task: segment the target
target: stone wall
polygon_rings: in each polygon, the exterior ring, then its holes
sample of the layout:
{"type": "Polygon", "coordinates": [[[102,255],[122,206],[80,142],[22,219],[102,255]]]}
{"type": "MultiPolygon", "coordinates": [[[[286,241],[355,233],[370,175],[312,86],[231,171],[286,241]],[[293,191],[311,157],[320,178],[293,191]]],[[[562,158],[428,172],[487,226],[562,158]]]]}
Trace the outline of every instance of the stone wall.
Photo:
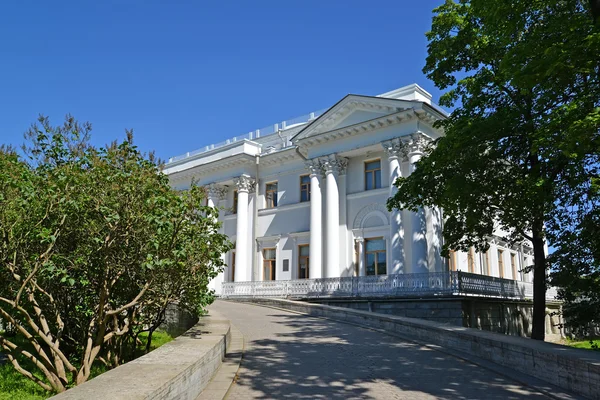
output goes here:
{"type": "Polygon", "coordinates": [[[570,348],[565,346],[468,328],[419,319],[409,318],[311,303],[276,299],[254,298],[247,301],[303,313],[383,330],[425,343],[440,346],[487,360],[537,378],[551,384],[592,399],[600,400],[600,353],[587,350],[570,348]]]}
{"type": "Polygon", "coordinates": [[[230,321],[211,310],[210,315],[202,317],[196,325],[173,341],[166,344],[142,357],[104,373],[93,379],[51,398],[55,400],[128,400],[132,399],[147,400],[167,400],[171,399],[186,400],[195,400],[210,381],[222,362],[227,346],[231,339],[230,321]]]}
{"type": "Polygon", "coordinates": [[[180,307],[176,304],[169,304],[166,309],[165,316],[165,322],[160,327],[160,329],[165,331],[174,338],[184,333],[198,322],[199,318],[186,310],[180,307]]]}
{"type": "MultiPolygon", "coordinates": [[[[452,298],[420,299],[397,299],[345,300],[323,299],[310,301],[316,303],[412,318],[418,318],[457,326],[470,327],[509,335],[527,337],[531,336],[532,310],[532,303],[528,301],[501,300],[481,297],[450,297],[452,298]]],[[[548,341],[559,341],[565,336],[560,327],[562,321],[557,314],[560,310],[560,303],[548,303],[546,317],[546,333],[548,341]]]]}

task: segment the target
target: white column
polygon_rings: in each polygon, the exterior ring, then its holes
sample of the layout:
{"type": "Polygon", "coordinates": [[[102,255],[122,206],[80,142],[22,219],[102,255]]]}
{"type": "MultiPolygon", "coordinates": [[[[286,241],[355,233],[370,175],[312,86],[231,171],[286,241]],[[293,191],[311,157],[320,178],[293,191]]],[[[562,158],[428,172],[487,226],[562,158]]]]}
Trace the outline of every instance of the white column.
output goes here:
{"type": "Polygon", "coordinates": [[[307,162],[306,166],[310,171],[310,228],[309,251],[309,279],[323,278],[322,260],[323,258],[322,249],[322,200],[320,182],[320,176],[321,170],[319,161],[316,158],[307,162]]]}
{"type": "MultiPolygon", "coordinates": [[[[429,272],[428,261],[426,233],[427,229],[425,212],[423,208],[419,208],[417,212],[412,213],[412,230],[411,234],[412,252],[412,260],[411,264],[413,273],[429,272]]],[[[419,161],[422,156],[426,141],[424,137],[420,134],[412,134],[408,143],[408,156],[410,164],[410,174],[415,170],[415,163],[419,161]]]]}
{"type": "MultiPolygon", "coordinates": [[[[407,272],[405,266],[404,241],[404,228],[402,222],[402,210],[392,209],[390,216],[390,256],[391,262],[388,274],[398,274],[407,272]]],[[[406,157],[406,147],[399,138],[381,143],[388,157],[389,169],[389,196],[392,197],[397,193],[397,187],[393,185],[397,178],[401,177],[401,160],[406,157]]]]}
{"type": "Polygon", "coordinates": [[[358,250],[357,252],[358,260],[357,260],[359,268],[358,267],[359,272],[359,276],[366,276],[365,264],[364,247],[364,238],[362,237],[357,237],[356,239],[358,250]]]}
{"type": "Polygon", "coordinates": [[[326,254],[325,277],[339,277],[340,265],[340,246],[339,227],[340,223],[339,212],[339,194],[337,178],[343,172],[344,174],[347,164],[347,160],[335,155],[331,155],[323,158],[321,162],[324,170],[326,183],[326,235],[327,245],[326,254]]]}
{"type": "Polygon", "coordinates": [[[248,195],[255,182],[249,175],[243,175],[234,181],[237,187],[238,192],[237,209],[236,251],[236,259],[235,282],[251,281],[251,263],[249,263],[249,251],[250,245],[248,227],[248,195]]]}

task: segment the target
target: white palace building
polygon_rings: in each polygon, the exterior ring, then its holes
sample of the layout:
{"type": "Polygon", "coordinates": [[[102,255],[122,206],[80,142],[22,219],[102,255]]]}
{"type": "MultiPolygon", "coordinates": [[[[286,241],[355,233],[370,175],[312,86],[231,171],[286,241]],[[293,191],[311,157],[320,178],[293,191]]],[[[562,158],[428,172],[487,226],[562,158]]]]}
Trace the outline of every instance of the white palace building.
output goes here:
{"type": "Polygon", "coordinates": [[[368,283],[380,282],[388,288],[436,286],[431,277],[444,277],[441,286],[452,285],[452,271],[461,271],[472,277],[476,274],[525,282],[531,282],[531,275],[522,273],[522,267],[534,263],[529,245],[509,246],[500,235],[491,237],[489,250],[483,254],[473,251],[452,253],[448,259],[441,256],[443,214],[435,209],[387,211],[386,201],[397,189],[391,184],[398,176],[408,176],[421,156],[425,145],[444,134],[433,126],[435,121],[445,118],[446,112],[433,102],[431,95],[415,83],[377,96],[347,95],[328,109],[262,129],[170,159],[164,168],[173,187],[184,190],[194,182],[207,188],[208,204],[219,208],[223,231],[235,245],[235,249],[223,256],[228,267],[210,284],[218,294],[251,293],[259,289],[264,294],[307,293],[311,291],[335,290],[342,293],[368,290],[368,283]]]}

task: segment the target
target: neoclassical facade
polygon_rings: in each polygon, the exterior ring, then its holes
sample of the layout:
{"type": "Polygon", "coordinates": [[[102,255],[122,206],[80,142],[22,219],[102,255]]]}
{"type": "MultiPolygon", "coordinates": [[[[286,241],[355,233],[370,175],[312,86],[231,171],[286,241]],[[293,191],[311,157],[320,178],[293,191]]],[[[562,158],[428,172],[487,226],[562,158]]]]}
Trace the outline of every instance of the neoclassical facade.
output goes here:
{"type": "Polygon", "coordinates": [[[448,259],[441,256],[443,214],[438,209],[402,210],[387,211],[386,200],[398,190],[392,184],[397,177],[410,175],[428,143],[444,134],[433,125],[447,114],[431,100],[431,95],[415,84],[377,96],[348,95],[328,109],[263,129],[171,159],[164,170],[175,188],[186,189],[194,182],[207,188],[208,205],[219,208],[223,231],[235,244],[235,249],[224,256],[227,267],[211,285],[219,294],[222,282],[237,282],[436,272],[459,270],[517,280],[531,281],[531,277],[521,271],[524,266],[532,264],[532,251],[528,245],[508,246],[500,233],[490,239],[490,248],[484,255],[473,251],[452,253],[448,259]]]}

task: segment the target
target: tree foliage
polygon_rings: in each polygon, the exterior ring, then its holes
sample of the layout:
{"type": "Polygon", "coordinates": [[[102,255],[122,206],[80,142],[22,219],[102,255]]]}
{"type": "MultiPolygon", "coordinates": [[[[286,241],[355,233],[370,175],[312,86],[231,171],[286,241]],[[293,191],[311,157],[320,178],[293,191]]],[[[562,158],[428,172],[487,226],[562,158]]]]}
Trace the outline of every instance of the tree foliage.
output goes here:
{"type": "Polygon", "coordinates": [[[153,157],[141,154],[133,144],[130,131],[125,141],[101,148],[90,146],[87,139],[91,130],[90,124],[79,124],[70,116],[62,126],[54,127],[42,116],[28,133],[31,143],[26,160],[10,149],[0,150],[0,275],[0,318],[12,325],[17,335],[27,340],[28,346],[18,346],[19,341],[0,334],[0,346],[18,371],[48,390],[62,392],[71,384],[80,384],[90,377],[92,363],[100,361],[111,367],[131,359],[138,332],[149,328],[154,329],[163,321],[165,307],[174,302],[197,313],[213,300],[207,284],[222,268],[221,254],[231,248],[227,238],[219,232],[215,209],[203,206],[204,190],[195,186],[183,193],[172,190],[153,157]]]}
{"type": "Polygon", "coordinates": [[[464,250],[471,246],[485,251],[489,237],[501,231],[510,242],[529,241],[534,248],[534,293],[533,338],[544,340],[545,299],[547,263],[544,247],[550,225],[564,216],[569,204],[577,203],[577,192],[597,173],[600,117],[600,69],[598,55],[600,51],[600,34],[593,21],[587,0],[517,0],[506,2],[448,0],[435,10],[431,30],[428,34],[428,55],[424,71],[440,89],[447,91],[440,100],[441,105],[455,108],[451,115],[439,123],[446,135],[434,142],[411,176],[397,180],[398,192],[388,203],[389,207],[414,209],[421,206],[442,207],[446,217],[444,224],[445,249],[464,250]]]}

